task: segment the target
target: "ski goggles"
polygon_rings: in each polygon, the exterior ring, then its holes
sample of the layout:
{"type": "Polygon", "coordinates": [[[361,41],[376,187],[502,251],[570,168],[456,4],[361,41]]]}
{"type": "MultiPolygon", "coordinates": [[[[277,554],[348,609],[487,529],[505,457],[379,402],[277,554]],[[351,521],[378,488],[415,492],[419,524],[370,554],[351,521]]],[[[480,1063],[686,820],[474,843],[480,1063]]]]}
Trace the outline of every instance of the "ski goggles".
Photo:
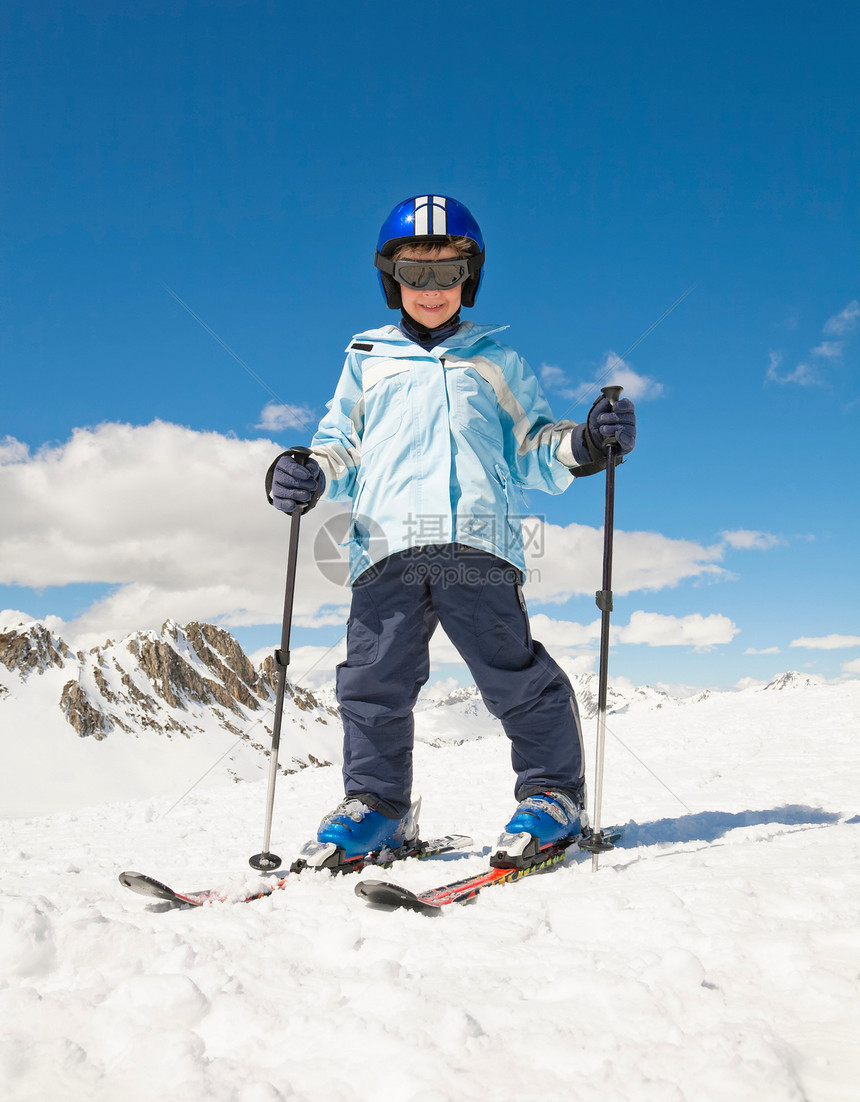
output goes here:
{"type": "Polygon", "coordinates": [[[394,261],[390,273],[399,284],[417,290],[447,290],[464,283],[472,274],[468,258],[455,258],[430,261],[411,259],[394,261]]]}

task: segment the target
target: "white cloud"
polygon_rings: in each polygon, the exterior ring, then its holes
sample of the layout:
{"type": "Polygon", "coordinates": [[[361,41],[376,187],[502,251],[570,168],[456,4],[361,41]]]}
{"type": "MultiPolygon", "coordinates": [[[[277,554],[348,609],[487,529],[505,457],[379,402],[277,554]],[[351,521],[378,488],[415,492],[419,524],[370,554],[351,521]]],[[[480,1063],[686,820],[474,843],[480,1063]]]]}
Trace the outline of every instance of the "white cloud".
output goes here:
{"type": "MultiPolygon", "coordinates": [[[[595,671],[596,659],[595,655],[580,655],[574,656],[563,654],[553,655],[558,664],[568,676],[570,678],[575,678],[595,671]]],[[[613,684],[617,680],[613,678],[613,684]]]]}
{"type": "Polygon", "coordinates": [[[260,416],[260,422],[254,427],[267,432],[278,432],[288,429],[296,429],[308,434],[309,439],[313,434],[318,419],[311,408],[303,406],[291,406],[270,401],[262,410],[260,416]]]}
{"type": "Polygon", "coordinates": [[[820,637],[800,637],[791,641],[790,646],[809,649],[824,650],[842,649],[860,646],[860,636],[833,634],[820,637]]]}
{"type": "Polygon", "coordinates": [[[434,633],[431,639],[430,646],[431,662],[434,667],[442,665],[462,665],[462,660],[459,653],[440,626],[434,633]]]}
{"type": "Polygon", "coordinates": [[[650,377],[639,374],[627,363],[610,350],[596,371],[593,379],[572,385],[570,378],[559,366],[543,364],[541,371],[542,382],[547,389],[555,391],[562,397],[573,402],[570,408],[562,413],[555,411],[560,419],[568,417],[578,405],[587,403],[589,407],[599,394],[601,387],[608,385],[621,385],[624,389],[624,396],[634,401],[652,400],[663,396],[664,386],[650,377]]]}
{"type": "MultiPolygon", "coordinates": [[[[836,340],[824,340],[809,351],[809,356],[820,361],[835,361],[842,357],[846,340],[854,330],[860,320],[860,302],[853,300],[841,311],[827,320],[823,327],[822,333],[825,338],[841,338],[836,340]]],[[[783,356],[782,352],[770,351],[766,377],[766,381],[782,384],[794,384],[803,386],[818,385],[823,381],[819,370],[807,362],[801,362],[791,371],[781,371],[783,356]]]]}
{"type": "Polygon", "coordinates": [[[616,628],[618,642],[629,644],[645,644],[651,646],[691,646],[698,651],[709,650],[718,645],[729,643],[740,630],[729,618],[720,614],[701,615],[697,614],[679,617],[641,611],[633,612],[627,626],[616,628]]]}
{"type": "Polygon", "coordinates": [[[842,354],[843,348],[842,342],[836,341],[824,341],[810,352],[814,356],[825,359],[838,359],[842,354]]]}
{"type": "Polygon", "coordinates": [[[759,649],[750,647],[744,650],[743,654],[751,656],[758,655],[772,655],[781,653],[780,647],[775,646],[771,647],[759,649]]]}
{"type": "Polygon", "coordinates": [[[9,609],[5,609],[0,612],[0,632],[10,631],[29,624],[33,622],[33,618],[30,614],[17,610],[9,609]]]}
{"type": "Polygon", "coordinates": [[[543,386],[547,388],[558,388],[567,384],[568,380],[563,370],[559,367],[555,365],[543,364],[540,370],[540,376],[543,386]]]}
{"type": "Polygon", "coordinates": [[[842,668],[843,672],[847,674],[856,674],[860,675],[860,658],[843,663],[842,668]]]}
{"type": "MultiPolygon", "coordinates": [[[[534,602],[562,602],[575,595],[593,594],[601,574],[603,550],[603,530],[573,523],[563,528],[530,516],[526,521],[527,598],[534,602]]],[[[658,533],[616,530],[614,537],[614,592],[624,594],[638,590],[655,590],[676,585],[683,580],[726,578],[728,573],[717,563],[725,556],[726,546],[721,544],[707,547],[692,541],[674,539],[658,533]]]]}
{"type": "Polygon", "coordinates": [[[8,435],[0,441],[0,466],[25,461],[29,458],[29,449],[27,445],[8,435]]]}
{"type": "Polygon", "coordinates": [[[590,645],[599,639],[601,623],[599,617],[586,625],[572,621],[556,620],[542,613],[536,613],[530,616],[531,629],[534,637],[538,639],[552,651],[568,648],[577,648],[590,645]]]}
{"type": "Polygon", "coordinates": [[[769,363],[765,380],[779,384],[794,384],[802,386],[818,385],[821,381],[818,375],[807,363],[799,363],[791,372],[780,372],[783,359],[783,353],[772,351],[769,354],[769,363]]]}
{"type": "Polygon", "coordinates": [[[638,374],[631,366],[610,350],[606,355],[604,362],[597,374],[595,386],[620,385],[624,387],[624,396],[635,401],[656,399],[662,396],[664,389],[662,384],[647,376],[638,374]]]}
{"type": "Polygon", "coordinates": [[[769,682],[747,676],[738,680],[735,684],[734,688],[739,691],[750,688],[762,688],[769,682]]]}
{"type": "MultiPolygon", "coordinates": [[[[660,647],[667,646],[691,646],[697,650],[711,649],[715,646],[731,642],[739,630],[728,618],[720,614],[701,615],[697,613],[681,617],[647,612],[639,610],[632,613],[626,625],[616,624],[611,625],[611,639],[614,644],[630,644],[660,647]]],[[[534,637],[539,639],[554,654],[584,648],[592,648],[600,639],[601,620],[597,619],[587,624],[552,619],[540,612],[530,617],[534,637]]]]}
{"type": "Polygon", "coordinates": [[[843,336],[853,331],[860,320],[860,301],[852,299],[842,311],[828,319],[823,328],[824,336],[843,336]]]}
{"type": "Polygon", "coordinates": [[[443,677],[445,678],[432,679],[422,690],[421,695],[433,699],[442,699],[450,694],[463,687],[462,681],[455,677],[443,677]]]}
{"type": "MultiPolygon", "coordinates": [[[[38,588],[84,582],[113,585],[117,588],[65,628],[70,641],[82,645],[141,628],[157,627],[166,619],[206,619],[233,625],[278,622],[282,615],[289,520],[267,505],[263,487],[264,472],[280,448],[268,440],[243,440],[157,421],[147,426],[112,424],[75,431],[70,441],[0,468],[0,583],[38,588]]],[[[297,617],[311,617],[323,608],[345,604],[345,590],[316,568],[313,553],[299,555],[295,610],[297,617]]],[[[323,503],[303,520],[302,543],[311,546],[319,527],[338,510],[323,503]]]]}
{"type": "Polygon", "coordinates": [[[721,533],[722,540],[731,548],[737,550],[767,550],[781,544],[782,540],[773,534],[752,530],[739,529],[731,531],[725,531],[721,533]]]}
{"type": "Polygon", "coordinates": [[[346,659],[346,641],[345,635],[331,646],[326,647],[311,645],[291,648],[289,674],[290,680],[310,689],[333,686],[336,666],[346,659]]]}
{"type": "Polygon", "coordinates": [[[781,381],[779,375],[779,370],[783,361],[783,352],[775,350],[770,350],[768,354],[768,367],[765,378],[769,381],[781,381]]]}
{"type": "Polygon", "coordinates": [[[315,629],[326,627],[343,627],[347,621],[349,610],[349,590],[343,589],[344,602],[342,605],[313,611],[312,613],[303,613],[295,612],[292,619],[293,623],[299,627],[315,629]]]}

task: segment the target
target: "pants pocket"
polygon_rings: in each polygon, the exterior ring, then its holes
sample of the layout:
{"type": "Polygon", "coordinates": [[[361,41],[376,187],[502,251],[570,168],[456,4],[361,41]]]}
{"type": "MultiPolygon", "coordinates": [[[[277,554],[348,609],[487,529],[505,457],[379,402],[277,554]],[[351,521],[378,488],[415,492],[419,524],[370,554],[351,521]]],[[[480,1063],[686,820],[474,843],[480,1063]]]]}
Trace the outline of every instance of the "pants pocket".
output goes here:
{"type": "Polygon", "coordinates": [[[352,667],[370,665],[376,660],[378,651],[381,628],[379,613],[368,586],[353,586],[352,602],[347,628],[347,656],[346,665],[352,667]]]}
{"type": "Polygon", "coordinates": [[[475,627],[481,657],[488,665],[498,669],[515,670],[523,669],[531,664],[533,657],[532,641],[525,602],[520,584],[487,585],[483,589],[476,611],[475,627]]]}

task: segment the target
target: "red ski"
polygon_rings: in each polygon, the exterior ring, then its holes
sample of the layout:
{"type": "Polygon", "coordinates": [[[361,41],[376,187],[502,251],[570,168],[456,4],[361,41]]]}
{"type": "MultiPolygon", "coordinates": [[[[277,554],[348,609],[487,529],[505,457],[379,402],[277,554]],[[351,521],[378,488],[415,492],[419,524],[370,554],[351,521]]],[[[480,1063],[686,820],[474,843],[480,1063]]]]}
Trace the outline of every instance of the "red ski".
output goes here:
{"type": "Polygon", "coordinates": [[[374,880],[363,880],[355,886],[355,894],[366,902],[397,908],[413,909],[426,913],[437,913],[444,907],[453,903],[462,903],[474,898],[483,888],[509,883],[533,874],[549,870],[561,864],[573,840],[566,840],[549,847],[541,852],[537,860],[525,867],[496,868],[490,867],[475,875],[417,893],[392,883],[374,880]]]}
{"type": "Polygon", "coordinates": [[[491,866],[475,875],[417,893],[390,882],[364,879],[355,886],[355,894],[368,903],[394,908],[404,908],[430,914],[439,914],[444,907],[454,903],[464,903],[475,898],[484,888],[511,883],[533,874],[552,870],[563,862],[569,850],[577,846],[588,851],[599,845],[601,851],[613,848],[622,835],[621,829],[615,828],[597,837],[590,831],[577,838],[564,839],[540,851],[523,866],[502,868],[491,866]]]}

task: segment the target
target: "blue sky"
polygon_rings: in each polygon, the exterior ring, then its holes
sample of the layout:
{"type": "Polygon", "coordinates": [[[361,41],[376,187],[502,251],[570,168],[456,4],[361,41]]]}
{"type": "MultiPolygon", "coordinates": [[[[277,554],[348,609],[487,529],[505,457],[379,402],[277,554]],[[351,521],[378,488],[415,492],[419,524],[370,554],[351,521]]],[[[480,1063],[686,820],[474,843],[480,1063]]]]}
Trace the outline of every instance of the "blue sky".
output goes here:
{"type": "MultiPolygon", "coordinates": [[[[284,406],[312,430],[333,390],[351,334],[396,318],[384,306],[371,263],[378,226],[395,202],[424,190],[456,196],[472,208],[487,238],[487,275],[472,319],[510,324],[507,338],[543,376],[556,415],[580,419],[607,374],[625,380],[639,407],[640,446],[618,475],[615,675],[672,686],[726,686],[796,668],[833,677],[860,675],[857,478],[852,453],[858,414],[860,348],[858,12],[855,5],[753,4],[404,3],[137,3],[5,4],[2,68],[4,197],[0,606],[48,618],[84,639],[149,625],[162,617],[222,619],[251,651],[278,640],[285,529],[259,499],[258,475],[278,448],[309,439],[284,406]]],[[[594,591],[601,581],[593,543],[602,520],[603,482],[598,476],[557,498],[532,494],[526,509],[544,519],[544,575],[528,594],[531,612],[575,672],[594,663],[594,591]]],[[[341,638],[344,597],[316,596],[309,571],[294,639],[309,666],[341,638]]],[[[461,676],[442,647],[437,676],[461,676]]]]}

